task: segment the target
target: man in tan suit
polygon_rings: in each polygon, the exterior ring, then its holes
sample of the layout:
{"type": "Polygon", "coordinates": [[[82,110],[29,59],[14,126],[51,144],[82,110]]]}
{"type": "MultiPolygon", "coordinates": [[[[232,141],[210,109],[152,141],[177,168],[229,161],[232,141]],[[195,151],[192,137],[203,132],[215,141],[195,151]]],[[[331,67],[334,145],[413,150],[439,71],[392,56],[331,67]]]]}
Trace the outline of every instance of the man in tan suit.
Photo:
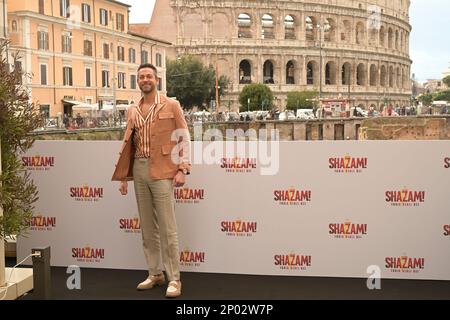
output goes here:
{"type": "Polygon", "coordinates": [[[157,70],[152,64],[143,64],[138,69],[138,84],[143,96],[138,105],[129,107],[127,114],[127,123],[124,139],[119,158],[112,180],[121,182],[119,191],[126,196],[128,189],[128,181],[134,180],[134,185],[141,226],[144,252],[149,269],[149,277],[137,286],[138,290],[150,289],[157,285],[165,285],[165,279],[161,266],[161,257],[169,283],[166,292],[166,297],[178,297],[181,293],[181,286],[179,266],[179,252],[177,228],[174,210],[173,188],[183,186],[185,182],[185,176],[190,173],[190,138],[183,112],[178,102],[163,96],[157,90],[158,81],[157,70]]]}

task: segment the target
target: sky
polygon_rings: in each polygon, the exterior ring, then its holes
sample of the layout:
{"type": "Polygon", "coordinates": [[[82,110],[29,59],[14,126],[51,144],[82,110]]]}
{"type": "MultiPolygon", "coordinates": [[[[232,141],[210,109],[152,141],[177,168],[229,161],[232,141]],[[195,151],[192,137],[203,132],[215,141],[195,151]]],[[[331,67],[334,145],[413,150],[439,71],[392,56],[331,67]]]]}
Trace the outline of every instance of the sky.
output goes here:
{"type": "MultiPolygon", "coordinates": [[[[442,79],[442,73],[450,68],[450,26],[448,22],[450,15],[450,1],[446,0],[411,0],[410,14],[412,29],[410,40],[410,56],[413,61],[412,68],[412,72],[418,81],[424,81],[428,79],[442,79]]],[[[130,23],[149,23],[155,0],[118,0],[121,2],[132,5],[130,12],[130,23]]]]}

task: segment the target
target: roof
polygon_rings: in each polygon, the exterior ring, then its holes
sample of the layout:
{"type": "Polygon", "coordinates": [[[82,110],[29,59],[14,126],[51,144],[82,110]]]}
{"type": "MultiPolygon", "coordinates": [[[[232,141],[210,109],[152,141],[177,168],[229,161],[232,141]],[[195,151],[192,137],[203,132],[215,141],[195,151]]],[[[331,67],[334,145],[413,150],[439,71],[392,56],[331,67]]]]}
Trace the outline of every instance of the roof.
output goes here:
{"type": "Polygon", "coordinates": [[[131,31],[128,31],[128,34],[139,37],[150,40],[157,42],[164,43],[162,44],[172,45],[172,43],[162,40],[151,37],[150,36],[135,32],[131,31]]]}

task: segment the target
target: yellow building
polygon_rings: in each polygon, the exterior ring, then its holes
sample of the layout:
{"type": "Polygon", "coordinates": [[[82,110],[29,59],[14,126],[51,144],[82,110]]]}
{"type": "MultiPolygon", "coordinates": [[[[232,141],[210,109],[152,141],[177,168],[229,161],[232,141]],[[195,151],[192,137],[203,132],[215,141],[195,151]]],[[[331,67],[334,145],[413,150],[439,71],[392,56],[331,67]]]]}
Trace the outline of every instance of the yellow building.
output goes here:
{"type": "Polygon", "coordinates": [[[137,69],[140,63],[147,62],[152,63],[157,67],[160,80],[160,91],[166,93],[166,82],[165,55],[170,43],[129,31],[129,5],[112,0],[16,0],[8,2],[8,20],[11,43],[11,55],[18,52],[21,60],[15,65],[30,77],[24,76],[24,85],[29,88],[32,101],[38,105],[41,112],[50,117],[56,117],[64,114],[73,115],[72,107],[82,103],[90,105],[98,103],[101,108],[111,108],[116,100],[116,105],[125,105],[140,100],[140,91],[136,83],[137,69]]]}
{"type": "Polygon", "coordinates": [[[7,1],[0,1],[0,39],[6,39],[7,37],[7,22],[5,21],[6,19],[7,5],[7,1]]]}

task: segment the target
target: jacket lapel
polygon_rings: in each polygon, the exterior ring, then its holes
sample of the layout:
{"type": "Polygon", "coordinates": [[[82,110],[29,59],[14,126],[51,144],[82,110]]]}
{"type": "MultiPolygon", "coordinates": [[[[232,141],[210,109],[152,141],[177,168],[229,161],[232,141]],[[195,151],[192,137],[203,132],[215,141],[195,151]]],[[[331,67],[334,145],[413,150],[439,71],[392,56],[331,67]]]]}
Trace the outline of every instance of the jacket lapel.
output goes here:
{"type": "Polygon", "coordinates": [[[157,116],[160,111],[165,107],[167,100],[164,96],[160,96],[160,100],[157,104],[155,109],[154,118],[155,120],[157,116]]]}

